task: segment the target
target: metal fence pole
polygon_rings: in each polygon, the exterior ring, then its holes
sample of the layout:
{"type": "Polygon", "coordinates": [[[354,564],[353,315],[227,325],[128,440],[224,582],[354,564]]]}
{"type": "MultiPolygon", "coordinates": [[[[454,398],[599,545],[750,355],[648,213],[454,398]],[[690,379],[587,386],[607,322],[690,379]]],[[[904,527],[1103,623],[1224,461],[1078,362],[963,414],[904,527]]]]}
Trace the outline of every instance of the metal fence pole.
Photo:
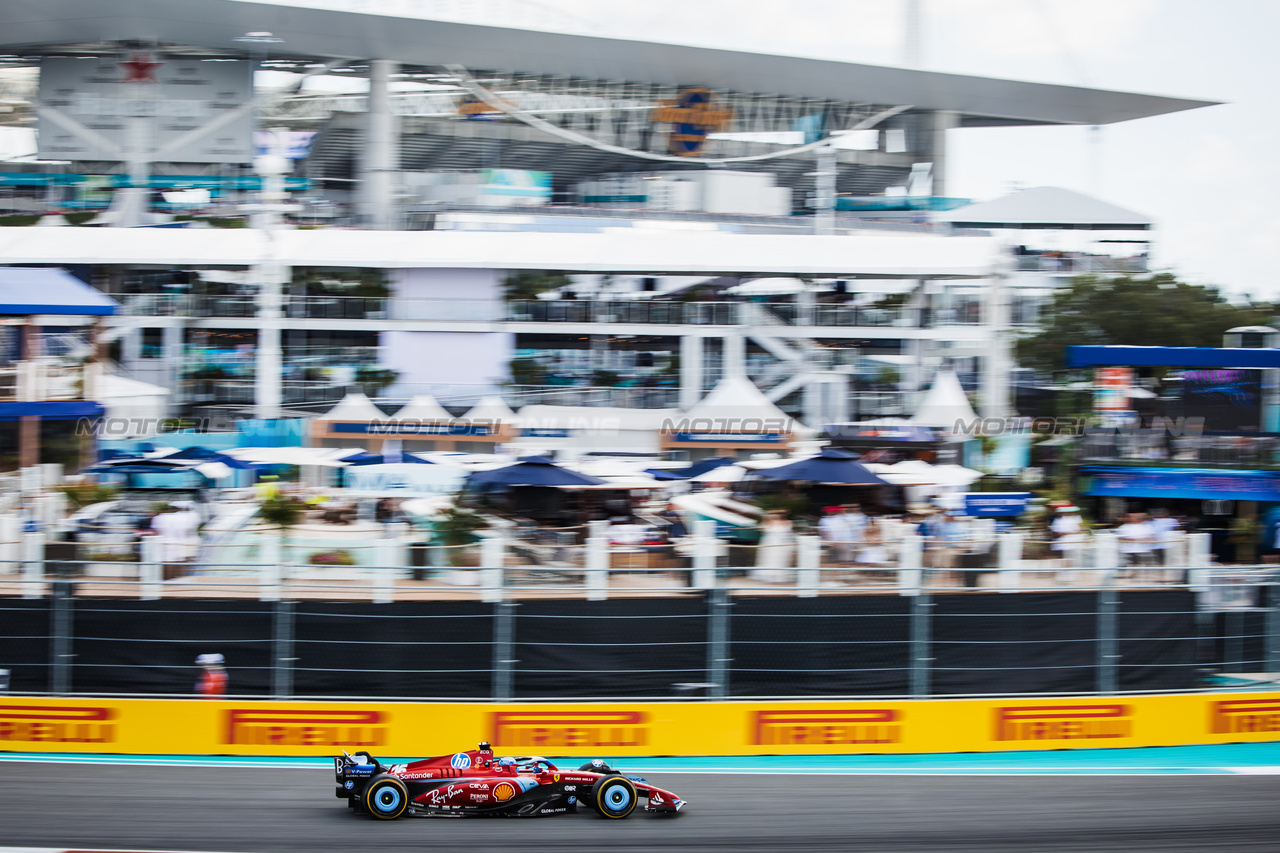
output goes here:
{"type": "Polygon", "coordinates": [[[51,584],[50,619],[50,691],[57,695],[69,695],[71,688],[71,665],[73,656],[72,647],[74,585],[67,581],[55,581],[51,584]]]}
{"type": "Polygon", "coordinates": [[[293,696],[293,671],[296,658],[294,651],[294,614],[295,602],[287,600],[276,601],[273,611],[274,631],[273,650],[272,693],[274,698],[281,699],[293,696]]]}
{"type": "Polygon", "coordinates": [[[707,673],[707,697],[713,699],[725,699],[729,693],[729,610],[731,606],[727,592],[723,587],[715,587],[708,592],[708,611],[707,673]]]}
{"type": "Polygon", "coordinates": [[[911,607],[909,693],[916,698],[925,698],[931,693],[931,671],[933,662],[931,636],[931,624],[933,603],[929,591],[922,586],[912,599],[911,607]]]}
{"type": "Polygon", "coordinates": [[[1280,586],[1277,586],[1276,580],[1272,577],[1264,588],[1266,612],[1265,617],[1265,671],[1271,673],[1280,672],[1280,586]]]}
{"type": "Polygon", "coordinates": [[[22,595],[23,599],[37,599],[44,595],[45,567],[45,543],[44,534],[39,532],[23,532],[21,542],[21,550],[23,562],[22,573],[23,578],[22,595]]]}
{"type": "Polygon", "coordinates": [[[508,701],[512,698],[513,685],[514,651],[513,641],[516,601],[500,601],[494,605],[494,630],[492,672],[492,698],[496,701],[508,701]]]}
{"type": "Polygon", "coordinates": [[[140,539],[139,588],[139,597],[144,600],[156,600],[161,597],[163,589],[163,580],[161,556],[161,544],[157,536],[145,536],[140,539]]]}
{"type": "Polygon", "coordinates": [[[590,525],[590,531],[586,543],[586,579],[587,599],[593,601],[606,600],[608,596],[608,586],[610,562],[609,538],[606,523],[593,521],[590,525]]]}
{"type": "Polygon", "coordinates": [[[1101,694],[1111,694],[1117,691],[1117,668],[1119,657],[1117,639],[1118,613],[1118,595],[1116,589],[1111,585],[1110,576],[1103,586],[1099,588],[1097,599],[1096,630],[1097,637],[1096,648],[1097,692],[1101,694]]]}

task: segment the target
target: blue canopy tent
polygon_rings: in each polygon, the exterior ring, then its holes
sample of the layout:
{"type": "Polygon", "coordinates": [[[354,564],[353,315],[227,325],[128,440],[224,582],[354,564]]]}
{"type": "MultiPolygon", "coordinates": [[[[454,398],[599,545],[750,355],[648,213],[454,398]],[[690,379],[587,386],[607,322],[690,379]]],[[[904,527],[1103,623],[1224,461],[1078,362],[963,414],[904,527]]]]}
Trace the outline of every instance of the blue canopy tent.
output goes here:
{"type": "Polygon", "coordinates": [[[468,478],[468,483],[484,483],[514,486],[530,486],[553,487],[603,485],[608,482],[602,479],[570,470],[557,465],[545,457],[534,456],[523,458],[515,464],[491,470],[474,472],[468,478]]]}
{"type": "Polygon", "coordinates": [[[798,481],[844,485],[890,485],[859,462],[854,454],[827,447],[817,456],[786,465],[755,471],[754,475],[763,479],[798,481]]]}
{"type": "Polygon", "coordinates": [[[709,471],[717,468],[735,464],[738,460],[732,457],[714,457],[701,460],[681,469],[646,469],[646,472],[660,480],[686,479],[698,476],[709,471]]]}

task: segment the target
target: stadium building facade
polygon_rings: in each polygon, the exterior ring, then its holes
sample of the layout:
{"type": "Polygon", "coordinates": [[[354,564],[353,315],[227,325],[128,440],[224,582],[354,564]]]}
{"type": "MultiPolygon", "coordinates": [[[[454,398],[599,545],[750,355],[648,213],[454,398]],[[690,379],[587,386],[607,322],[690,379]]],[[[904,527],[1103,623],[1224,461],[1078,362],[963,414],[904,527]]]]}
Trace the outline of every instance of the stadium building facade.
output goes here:
{"type": "MultiPolygon", "coordinates": [[[[73,266],[122,304],[99,343],[114,343],[118,372],[172,389],[175,414],[225,413],[272,417],[329,407],[354,386],[390,400],[428,393],[461,408],[496,390],[514,404],[555,402],[690,409],[720,378],[749,376],[769,399],[811,424],[907,413],[939,365],[954,364],[988,416],[1009,414],[1009,325],[1034,321],[1034,305],[1054,278],[1077,270],[1010,252],[994,218],[965,221],[963,201],[948,196],[947,132],[970,127],[1110,124],[1208,105],[1200,101],[845,63],[236,0],[121,0],[105,8],[88,0],[10,3],[0,11],[0,78],[7,87],[10,125],[36,127],[40,160],[9,165],[0,178],[12,214],[62,214],[82,227],[0,229],[0,264],[73,266]]],[[[1091,226],[1146,227],[1112,222],[1094,208],[1091,226]]]]}

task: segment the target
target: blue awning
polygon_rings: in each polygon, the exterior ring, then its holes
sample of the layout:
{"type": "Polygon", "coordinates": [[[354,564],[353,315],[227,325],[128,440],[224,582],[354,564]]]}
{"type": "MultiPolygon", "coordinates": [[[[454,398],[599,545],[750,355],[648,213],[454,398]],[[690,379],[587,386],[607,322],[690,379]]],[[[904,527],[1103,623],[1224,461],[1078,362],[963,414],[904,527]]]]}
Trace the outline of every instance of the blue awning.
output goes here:
{"type": "Polygon", "coordinates": [[[1067,367],[1113,366],[1155,366],[1219,368],[1280,368],[1280,350],[1262,348],[1214,347],[1174,347],[1109,345],[1105,346],[1073,345],[1066,347],[1065,360],[1067,367]]]}
{"type": "Polygon", "coordinates": [[[35,416],[47,420],[71,420],[83,418],[97,418],[105,412],[99,403],[92,401],[74,400],[76,401],[10,402],[0,403],[0,421],[9,421],[28,416],[35,416]]]}
{"type": "Polygon", "coordinates": [[[1227,469],[1174,469],[1143,467],[1118,467],[1088,466],[1081,469],[1081,473],[1091,480],[1083,493],[1092,496],[1143,497],[1148,498],[1280,501],[1280,472],[1227,469]]]}
{"type": "Polygon", "coordinates": [[[54,268],[0,267],[0,315],[113,315],[119,305],[111,298],[61,269],[54,268]]]}

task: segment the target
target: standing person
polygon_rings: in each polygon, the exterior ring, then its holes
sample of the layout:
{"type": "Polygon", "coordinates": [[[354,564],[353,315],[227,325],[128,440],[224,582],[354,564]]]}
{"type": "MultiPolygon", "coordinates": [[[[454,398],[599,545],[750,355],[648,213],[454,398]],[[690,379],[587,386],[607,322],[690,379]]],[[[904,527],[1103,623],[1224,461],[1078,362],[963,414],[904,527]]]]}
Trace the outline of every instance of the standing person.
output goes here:
{"type": "MultiPolygon", "coordinates": [[[[1129,512],[1126,517],[1126,522],[1117,528],[1118,550],[1125,568],[1136,567],[1140,569],[1150,566],[1152,562],[1152,549],[1155,537],[1151,525],[1146,521],[1143,513],[1129,512]]],[[[1145,579],[1145,572],[1139,571],[1136,575],[1138,579],[1145,579]]]]}
{"type": "MultiPolygon", "coordinates": [[[[1079,567],[1080,556],[1085,541],[1084,526],[1080,516],[1080,509],[1072,504],[1057,506],[1055,516],[1050,525],[1051,547],[1060,568],[1075,569],[1079,567]]],[[[1057,573],[1056,580],[1060,583],[1066,583],[1075,580],[1077,574],[1073,571],[1057,573]]]]}
{"type": "Polygon", "coordinates": [[[862,542],[869,523],[869,517],[863,513],[860,504],[850,503],[842,506],[846,526],[850,534],[850,541],[856,545],[862,542]]]}
{"type": "Polygon", "coordinates": [[[196,685],[195,692],[205,698],[218,698],[226,692],[228,681],[228,676],[224,666],[225,662],[223,654],[217,653],[199,655],[195,662],[203,669],[196,685]]]}
{"type": "Polygon", "coordinates": [[[819,535],[827,544],[831,562],[842,567],[850,562],[852,546],[850,530],[847,522],[847,518],[840,507],[834,506],[824,507],[824,516],[819,522],[819,535]]]}
{"type": "Polygon", "coordinates": [[[784,510],[772,510],[767,513],[761,524],[762,535],[759,542],[756,568],[752,573],[753,579],[773,583],[781,583],[789,579],[794,543],[792,523],[787,519],[784,510]]]}
{"type": "Polygon", "coordinates": [[[855,561],[859,564],[879,568],[888,563],[888,553],[884,543],[884,532],[880,520],[874,517],[867,517],[867,522],[861,536],[861,547],[855,556],[855,561]]]}
{"type": "Polygon", "coordinates": [[[944,510],[933,526],[934,551],[934,568],[946,570],[946,574],[941,574],[940,579],[944,582],[957,580],[955,571],[961,546],[965,531],[949,510],[944,510]]]}
{"type": "Polygon", "coordinates": [[[1165,567],[1171,566],[1176,561],[1173,551],[1177,544],[1178,534],[1180,526],[1177,520],[1171,517],[1166,509],[1158,508],[1152,511],[1151,525],[1154,537],[1153,546],[1153,554],[1156,564],[1165,567]]]}

